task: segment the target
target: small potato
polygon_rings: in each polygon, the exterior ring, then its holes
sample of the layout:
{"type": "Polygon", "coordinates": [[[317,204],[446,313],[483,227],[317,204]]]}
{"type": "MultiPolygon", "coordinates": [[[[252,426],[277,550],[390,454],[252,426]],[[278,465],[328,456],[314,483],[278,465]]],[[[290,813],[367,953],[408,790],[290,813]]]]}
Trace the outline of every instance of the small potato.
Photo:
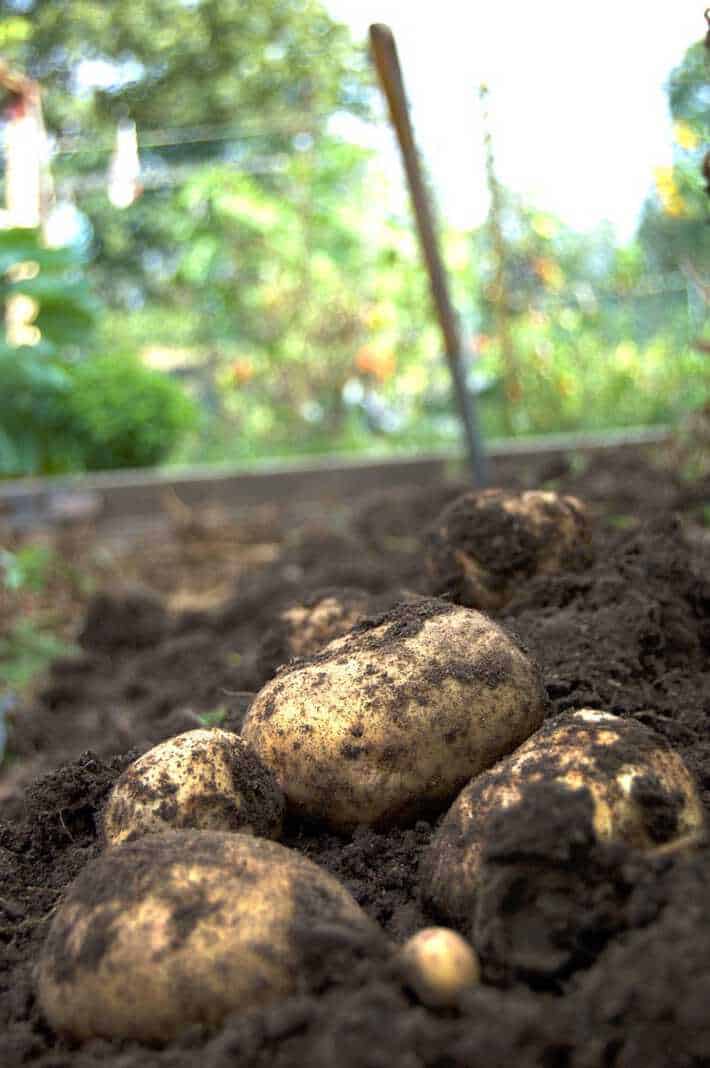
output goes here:
{"type": "Polygon", "coordinates": [[[237,831],[274,839],[280,836],[284,807],[284,798],[272,773],[238,735],[217,728],[188,731],[157,745],[124,770],[111,791],[102,815],[102,828],[106,844],[114,845],[144,834],[169,829],[201,829],[237,831]]]}
{"type": "Polygon", "coordinates": [[[477,955],[468,942],[458,933],[448,928],[440,927],[430,927],[419,931],[404,944],[398,954],[399,969],[406,983],[415,993],[421,1002],[429,1007],[455,1007],[464,991],[480,980],[480,967],[477,955]]]}
{"type": "Polygon", "coordinates": [[[171,1039],[192,1024],[217,1025],[227,1014],[265,1005],[286,995],[308,978],[309,943],[313,930],[324,923],[363,947],[382,942],[384,936],[337,881],[306,858],[273,842],[240,834],[203,831],[166,831],[112,848],[87,865],[67,891],[54,916],[38,962],[38,994],[42,1010],[54,1030],[80,1040],[95,1036],[146,1041],[171,1039]]]}
{"type": "Polygon", "coordinates": [[[278,667],[295,657],[309,656],[319,651],[332,640],[348,632],[369,613],[372,598],[366,591],[350,587],[320,589],[298,603],[291,605],[280,612],[276,621],[263,637],[258,657],[258,667],[262,678],[267,679],[273,676],[278,667]]]}
{"type": "Polygon", "coordinates": [[[424,597],[363,622],[348,635],[333,641],[317,656],[285,666],[257,695],[244,722],[243,737],[274,772],[290,806],[341,831],[362,824],[384,826],[412,819],[443,807],[468,779],[520,744],[543,721],[545,697],[536,666],[506,632],[482,614],[424,597]]]}
{"type": "Polygon", "coordinates": [[[576,498],[543,491],[528,491],[518,495],[497,489],[466,493],[447,506],[427,535],[427,566],[432,593],[446,595],[457,603],[481,609],[498,609],[506,603],[522,582],[536,575],[558,571],[586,553],[589,540],[589,531],[582,504],[576,498]]]}
{"type": "Polygon", "coordinates": [[[682,760],[662,738],[638,722],[595,710],[581,710],[550,720],[520,748],[465,786],[448,812],[423,858],[420,879],[424,898],[436,914],[460,925],[470,919],[491,817],[502,808],[526,804],[526,790],[535,784],[554,783],[576,790],[586,786],[592,798],[594,830],[600,840],[623,842],[640,849],[652,849],[663,843],[681,839],[703,825],[703,811],[694,783],[682,760]]]}

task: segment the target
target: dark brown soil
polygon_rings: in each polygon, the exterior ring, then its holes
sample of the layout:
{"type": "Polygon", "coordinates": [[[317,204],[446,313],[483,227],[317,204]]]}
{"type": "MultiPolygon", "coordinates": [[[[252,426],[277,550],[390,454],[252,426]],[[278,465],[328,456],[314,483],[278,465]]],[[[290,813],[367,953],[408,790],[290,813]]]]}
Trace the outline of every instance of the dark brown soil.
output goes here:
{"type": "MultiPolygon", "coordinates": [[[[30,705],[13,712],[0,832],[0,1065],[51,1068],[229,1068],[512,1068],[685,1068],[710,1064],[710,843],[645,853],[596,841],[588,795],[543,787],[524,811],[504,810],[484,859],[481,887],[468,928],[482,960],[484,983],[467,993],[458,1010],[427,1010],[404,987],[387,955],[343,944],[326,928],[303,940],[312,956],[308,983],[273,1008],[229,1019],[215,1031],[192,1029],[165,1047],[98,1040],[74,1045],[52,1034],[36,1004],[34,970],[54,907],[67,884],[99,853],[100,808],[119,773],[152,743],[207,721],[238,730],[251,694],[267,680],[262,643],[283,607],[324,587],[356,587],[379,599],[427,591],[419,538],[458,487],[438,487],[354,504],[346,525],[317,515],[305,530],[282,523],[272,558],[240,570],[231,595],[218,606],[181,613],[150,597],[119,593],[88,606],[80,656],[56,663],[30,705]]],[[[593,517],[592,562],[575,570],[529,578],[496,618],[524,643],[540,664],[552,715],[570,708],[595,707],[633,718],[657,731],[682,755],[696,777],[705,806],[710,804],[710,543],[702,521],[710,502],[709,481],[689,483],[637,454],[595,458],[582,471],[574,459],[499,468],[497,480],[508,488],[553,488],[588,501],[593,517]]],[[[291,820],[283,841],[332,872],[396,941],[431,921],[420,900],[417,868],[433,828],[424,821],[383,834],[362,828],[343,838],[291,820]]]]}

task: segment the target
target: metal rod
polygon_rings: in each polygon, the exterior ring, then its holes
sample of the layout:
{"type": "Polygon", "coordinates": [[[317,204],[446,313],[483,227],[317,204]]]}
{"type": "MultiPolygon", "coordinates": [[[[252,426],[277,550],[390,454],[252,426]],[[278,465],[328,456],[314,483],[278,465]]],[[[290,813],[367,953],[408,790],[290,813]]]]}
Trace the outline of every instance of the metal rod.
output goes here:
{"type": "Polygon", "coordinates": [[[486,485],[486,463],[474,400],[466,386],[461,357],[461,344],[458,320],[451,300],[442,258],[439,249],[432,211],[413,134],[395,41],[391,29],[384,24],[372,24],[370,28],[370,43],[380,83],[388,103],[391,121],[396,132],[413,205],[419,238],[429,278],[432,295],[442,334],[456,402],[464,430],[469,462],[474,482],[478,486],[486,485]]]}

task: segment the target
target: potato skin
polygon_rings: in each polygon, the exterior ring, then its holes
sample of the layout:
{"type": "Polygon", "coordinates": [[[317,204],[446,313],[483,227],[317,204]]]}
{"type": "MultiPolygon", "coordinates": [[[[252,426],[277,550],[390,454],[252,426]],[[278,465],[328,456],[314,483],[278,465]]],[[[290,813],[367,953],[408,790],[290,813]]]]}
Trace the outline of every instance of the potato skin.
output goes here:
{"type": "Polygon", "coordinates": [[[476,608],[494,610],[505,605],[522,582],[536,575],[559,571],[588,555],[589,528],[582,503],[576,498],[547,491],[527,491],[518,495],[498,489],[466,493],[447,506],[427,534],[427,568],[432,594],[448,596],[457,603],[476,608]]]}
{"type": "Polygon", "coordinates": [[[243,736],[275,774],[290,807],[344,832],[361,823],[381,827],[425,816],[443,807],[466,781],[520,744],[543,720],[546,699],[536,666],[507,633],[482,614],[424,597],[366,621],[310,659],[287,666],[257,694],[243,725],[243,736]]]}
{"type": "Polygon", "coordinates": [[[693,779],[682,761],[663,738],[636,721],[595,710],[584,709],[549,720],[517,750],[471,782],[461,791],[433,838],[422,860],[419,879],[424,899],[434,914],[464,927],[471,918],[491,817],[502,808],[525,804],[527,788],[542,783],[556,783],[573,790],[586,786],[592,798],[594,829],[598,838],[645,849],[681,838],[703,825],[703,810],[693,779]]]}
{"type": "Polygon", "coordinates": [[[381,932],[337,881],[306,858],[271,841],[240,834],[203,831],[165,831],[114,847],[87,865],[67,891],[54,916],[38,962],[38,991],[41,1008],[54,1031],[81,1040],[94,1036],[167,1042],[190,1024],[217,1025],[228,1014],[266,1004],[291,992],[304,977],[305,944],[315,924],[327,923],[365,944],[383,939],[381,932]]]}
{"type": "Polygon", "coordinates": [[[140,835],[170,829],[202,829],[237,831],[275,839],[280,835],[285,801],[272,773],[237,734],[217,728],[206,728],[186,732],[155,746],[126,768],[114,785],[102,813],[102,828],[105,844],[115,845],[140,835]]]}

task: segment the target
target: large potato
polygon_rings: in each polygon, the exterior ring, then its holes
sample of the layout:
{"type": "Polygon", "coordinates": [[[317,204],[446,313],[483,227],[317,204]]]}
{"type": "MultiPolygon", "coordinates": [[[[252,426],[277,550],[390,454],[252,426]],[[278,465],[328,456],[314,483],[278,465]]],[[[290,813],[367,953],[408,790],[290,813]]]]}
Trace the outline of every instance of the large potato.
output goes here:
{"type": "Polygon", "coordinates": [[[378,618],[365,621],[351,633],[330,643],[319,655],[283,668],[257,695],[244,722],[243,736],[273,771],[291,807],[343,831],[361,823],[382,826],[423,815],[445,805],[467,780],[516,747],[543,721],[545,697],[536,666],[508,634],[481,613],[425,598],[398,606],[378,618]]]}
{"type": "Polygon", "coordinates": [[[649,848],[684,836],[703,825],[702,807],[692,778],[679,755],[670,748],[665,740],[638,722],[595,710],[582,710],[550,720],[520,748],[466,786],[448,812],[425,854],[421,870],[421,883],[425,899],[438,915],[463,924],[471,915],[492,815],[512,805],[525,805],[527,789],[541,783],[555,783],[573,790],[586,786],[592,798],[594,829],[599,839],[623,842],[638,848],[649,848]]]}
{"type": "Polygon", "coordinates": [[[528,491],[518,495],[498,489],[463,494],[446,507],[427,535],[427,566],[432,593],[446,595],[458,603],[481,609],[497,609],[505,604],[523,581],[537,575],[561,570],[587,552],[589,532],[582,504],[576,498],[543,491],[528,491]]]}
{"type": "Polygon", "coordinates": [[[365,947],[381,938],[380,930],[362,911],[342,885],[306,858],[273,842],[240,834],[202,831],[169,831],[116,846],[88,864],[70,887],[55,914],[39,960],[38,989],[41,1008],[54,1031],[80,1039],[98,1036],[144,1040],[168,1040],[190,1024],[216,1025],[229,1013],[247,1010],[285,996],[307,977],[308,944],[317,926],[327,925],[365,947]]]}
{"type": "Polygon", "coordinates": [[[203,829],[237,831],[274,839],[280,834],[285,801],[272,773],[242,739],[233,733],[216,728],[189,731],[158,744],[125,769],[114,785],[102,814],[102,829],[107,844],[116,844],[143,834],[169,829],[203,829]]]}

